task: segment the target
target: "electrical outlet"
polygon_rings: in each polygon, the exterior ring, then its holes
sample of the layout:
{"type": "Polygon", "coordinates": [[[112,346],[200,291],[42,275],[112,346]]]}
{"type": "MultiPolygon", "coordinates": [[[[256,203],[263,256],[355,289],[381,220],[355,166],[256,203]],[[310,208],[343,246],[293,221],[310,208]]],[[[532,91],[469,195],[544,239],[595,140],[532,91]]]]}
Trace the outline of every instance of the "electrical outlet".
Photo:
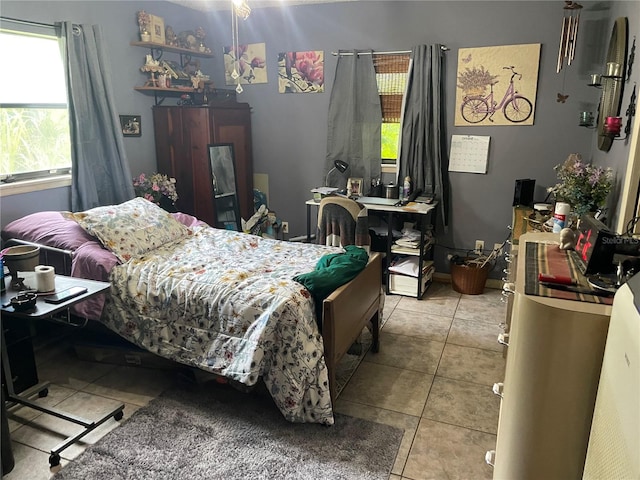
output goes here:
{"type": "Polygon", "coordinates": [[[282,227],[282,233],[286,233],[285,234],[289,233],[289,226],[288,222],[283,222],[281,223],[282,227]]]}
{"type": "Polygon", "coordinates": [[[495,243],[494,246],[493,250],[495,251],[497,256],[499,256],[503,254],[503,248],[501,243],[495,243]]]}
{"type": "Polygon", "coordinates": [[[483,254],[484,246],[484,241],[482,240],[476,240],[475,242],[475,246],[474,251],[476,254],[481,255],[483,254]]]}

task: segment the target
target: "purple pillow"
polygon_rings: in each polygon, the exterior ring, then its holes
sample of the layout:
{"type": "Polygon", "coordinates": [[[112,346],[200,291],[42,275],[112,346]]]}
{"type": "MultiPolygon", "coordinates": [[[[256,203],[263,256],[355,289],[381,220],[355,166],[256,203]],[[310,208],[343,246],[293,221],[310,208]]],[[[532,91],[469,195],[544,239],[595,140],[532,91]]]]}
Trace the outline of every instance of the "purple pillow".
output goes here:
{"type": "Polygon", "coordinates": [[[45,211],[31,214],[9,223],[2,229],[1,236],[5,241],[11,238],[34,242],[66,250],[74,251],[83,244],[89,241],[96,241],[96,238],[90,235],[74,221],[65,219],[61,213],[57,211],[45,211]]]}
{"type": "Polygon", "coordinates": [[[171,214],[174,218],[184,225],[188,227],[203,226],[207,226],[206,223],[191,215],[184,213],[180,212],[176,212],[171,214]]]}

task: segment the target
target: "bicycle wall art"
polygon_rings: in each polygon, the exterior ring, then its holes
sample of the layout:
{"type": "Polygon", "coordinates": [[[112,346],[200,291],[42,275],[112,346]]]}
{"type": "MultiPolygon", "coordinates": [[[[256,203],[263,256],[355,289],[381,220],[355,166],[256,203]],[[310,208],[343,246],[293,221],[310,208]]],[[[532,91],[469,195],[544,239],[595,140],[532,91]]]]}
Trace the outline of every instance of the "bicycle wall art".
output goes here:
{"type": "Polygon", "coordinates": [[[459,49],[458,62],[455,126],[520,125],[532,125],[534,121],[541,44],[516,45],[470,48],[459,49]]]}

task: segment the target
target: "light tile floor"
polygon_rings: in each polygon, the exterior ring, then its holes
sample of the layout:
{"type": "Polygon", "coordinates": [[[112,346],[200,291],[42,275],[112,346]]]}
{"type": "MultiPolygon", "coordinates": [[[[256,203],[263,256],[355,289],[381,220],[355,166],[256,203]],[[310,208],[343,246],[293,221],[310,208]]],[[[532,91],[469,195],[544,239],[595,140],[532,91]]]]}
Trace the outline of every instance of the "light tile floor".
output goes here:
{"type": "MultiPolygon", "coordinates": [[[[390,479],[490,479],[493,471],[484,461],[485,452],[495,448],[500,400],[492,392],[492,384],[503,379],[505,362],[497,340],[506,312],[499,290],[486,289],[482,295],[462,295],[453,291],[449,284],[433,283],[422,301],[407,297],[386,296],[380,352],[367,354],[336,402],[337,412],[393,425],[403,429],[405,433],[390,479]]],[[[175,381],[176,372],[96,363],[79,360],[64,341],[36,351],[40,378],[51,381],[49,396],[38,401],[90,418],[106,412],[124,401],[126,417],[145,405],[175,381]]],[[[72,424],[18,405],[10,410],[9,417],[16,466],[3,480],[43,480],[51,477],[48,461],[50,449],[79,428],[72,424]]],[[[63,466],[78,456],[83,450],[120,424],[111,419],[76,444],[61,452],[63,466]]]]}

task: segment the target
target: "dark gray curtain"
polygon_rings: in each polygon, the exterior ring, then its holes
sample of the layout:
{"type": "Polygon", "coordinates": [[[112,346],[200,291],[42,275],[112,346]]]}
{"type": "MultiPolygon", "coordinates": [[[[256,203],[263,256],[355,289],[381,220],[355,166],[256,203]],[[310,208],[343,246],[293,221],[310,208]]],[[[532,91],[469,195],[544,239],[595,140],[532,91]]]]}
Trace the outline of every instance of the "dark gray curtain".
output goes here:
{"type": "Polygon", "coordinates": [[[439,203],[439,214],[444,226],[448,226],[449,198],[448,161],[444,85],[444,72],[445,54],[440,44],[415,46],[412,50],[412,56],[404,99],[399,158],[399,183],[407,176],[411,177],[413,188],[420,188],[425,192],[433,195],[439,203]]]}
{"type": "Polygon", "coordinates": [[[111,80],[112,73],[104,47],[106,44],[100,26],[75,25],[70,22],[63,22],[57,25],[62,29],[60,35],[67,83],[71,138],[72,164],[72,211],[81,211],[98,206],[121,203],[131,199],[135,196],[118,115],[115,106],[111,80]]]}
{"type": "Polygon", "coordinates": [[[344,175],[335,170],[329,178],[329,185],[345,189],[348,177],[364,178],[362,189],[365,194],[370,190],[371,179],[380,176],[381,153],[380,139],[382,118],[381,108],[371,50],[359,56],[360,50],[347,51],[339,51],[334,82],[331,93],[328,120],[328,131],[326,173],[333,167],[334,159],[343,160],[350,165],[344,175]]]}

